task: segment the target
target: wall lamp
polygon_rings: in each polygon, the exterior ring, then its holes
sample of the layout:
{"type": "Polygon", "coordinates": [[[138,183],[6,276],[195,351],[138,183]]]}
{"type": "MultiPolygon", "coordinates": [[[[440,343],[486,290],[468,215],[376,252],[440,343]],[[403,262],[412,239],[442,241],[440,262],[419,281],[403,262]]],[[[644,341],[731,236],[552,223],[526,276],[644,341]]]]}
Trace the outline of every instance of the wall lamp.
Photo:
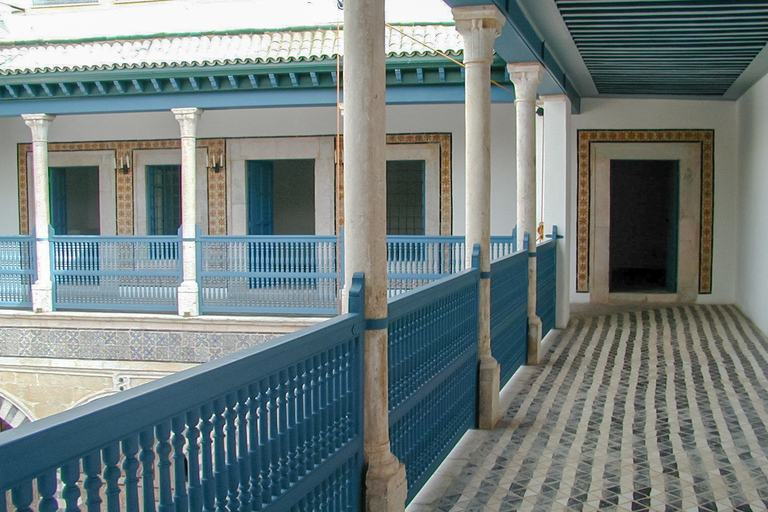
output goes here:
{"type": "Polygon", "coordinates": [[[121,170],[123,174],[127,174],[130,172],[131,166],[130,156],[126,156],[125,158],[121,157],[120,158],[118,164],[118,166],[116,170],[121,170]]]}
{"type": "Polygon", "coordinates": [[[210,172],[211,169],[215,173],[220,173],[224,166],[224,157],[223,153],[219,155],[218,161],[213,155],[209,155],[209,159],[207,168],[210,172]]]}

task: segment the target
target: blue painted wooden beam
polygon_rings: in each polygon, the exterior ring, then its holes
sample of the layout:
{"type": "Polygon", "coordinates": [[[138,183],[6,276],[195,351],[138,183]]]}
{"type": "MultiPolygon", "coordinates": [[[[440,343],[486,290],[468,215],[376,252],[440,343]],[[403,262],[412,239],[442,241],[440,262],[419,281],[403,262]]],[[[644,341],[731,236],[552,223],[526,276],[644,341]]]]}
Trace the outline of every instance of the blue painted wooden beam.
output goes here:
{"type": "MultiPolygon", "coordinates": [[[[305,89],[277,89],[250,91],[185,92],[167,95],[121,96],[71,96],[66,99],[40,98],[0,103],[0,117],[14,117],[26,113],[46,112],[52,114],[112,113],[162,111],[193,105],[200,108],[211,109],[289,107],[332,106],[336,105],[336,91],[332,88],[305,89]]],[[[464,85],[391,86],[387,91],[387,103],[391,105],[420,104],[460,104],[464,102],[464,85]]],[[[491,88],[491,100],[497,103],[509,103],[514,101],[514,94],[498,87],[491,88]]],[[[9,86],[5,86],[8,92],[14,90],[9,86]]]]}

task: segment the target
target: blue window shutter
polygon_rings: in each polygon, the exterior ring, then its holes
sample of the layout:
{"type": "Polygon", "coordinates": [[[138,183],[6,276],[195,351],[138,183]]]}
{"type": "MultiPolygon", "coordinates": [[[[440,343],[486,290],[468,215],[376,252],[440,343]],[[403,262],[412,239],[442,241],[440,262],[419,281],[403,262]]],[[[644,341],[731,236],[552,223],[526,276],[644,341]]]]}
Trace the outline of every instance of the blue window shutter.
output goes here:
{"type": "Polygon", "coordinates": [[[181,184],[180,177],[181,171],[179,165],[151,165],[146,167],[147,213],[147,234],[152,235],[176,235],[181,224],[181,184]]]}
{"type": "Polygon", "coordinates": [[[66,168],[60,167],[51,167],[49,170],[49,195],[51,223],[57,235],[67,235],[67,202],[66,197],[67,193],[66,188],[66,168]]]}
{"type": "Polygon", "coordinates": [[[248,206],[248,235],[272,235],[274,230],[273,223],[273,175],[274,161],[248,161],[247,180],[248,206]]]}

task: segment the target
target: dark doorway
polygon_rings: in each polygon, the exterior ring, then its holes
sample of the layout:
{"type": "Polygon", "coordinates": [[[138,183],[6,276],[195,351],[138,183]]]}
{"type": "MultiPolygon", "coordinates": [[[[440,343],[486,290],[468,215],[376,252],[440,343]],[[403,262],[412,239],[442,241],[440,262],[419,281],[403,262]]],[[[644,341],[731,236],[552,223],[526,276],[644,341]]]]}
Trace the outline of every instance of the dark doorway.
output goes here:
{"type": "Polygon", "coordinates": [[[315,204],[314,173],[315,161],[311,159],[297,159],[295,160],[259,160],[247,161],[247,171],[246,178],[248,213],[247,235],[315,235],[315,204]]]}
{"type": "Polygon", "coordinates": [[[100,235],[99,198],[99,168],[95,166],[83,167],[49,167],[49,191],[51,223],[57,235],[100,235]]]}
{"type": "Polygon", "coordinates": [[[677,289],[678,217],[679,207],[679,162],[663,160],[612,160],[610,172],[610,233],[609,252],[610,277],[609,292],[675,293],[677,289]]]}

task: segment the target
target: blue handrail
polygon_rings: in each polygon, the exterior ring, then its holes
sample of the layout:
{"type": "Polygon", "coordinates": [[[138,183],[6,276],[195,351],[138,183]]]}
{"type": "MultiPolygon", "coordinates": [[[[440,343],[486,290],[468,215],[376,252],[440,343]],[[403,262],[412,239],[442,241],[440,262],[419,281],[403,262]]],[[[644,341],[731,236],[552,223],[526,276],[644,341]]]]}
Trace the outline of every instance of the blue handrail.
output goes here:
{"type": "Polygon", "coordinates": [[[177,310],[177,289],[182,280],[181,235],[128,236],[55,235],[52,229],[50,236],[52,272],[55,309],[74,309],[124,311],[161,311],[172,312],[177,310]]]}
{"type": "MultiPolygon", "coordinates": [[[[298,314],[332,315],[337,313],[342,279],[342,248],[336,236],[203,236],[197,229],[196,244],[201,313],[298,314]]],[[[121,236],[57,235],[50,230],[54,309],[84,310],[177,312],[177,290],[182,278],[182,236],[121,236]]],[[[468,266],[463,236],[388,236],[387,240],[388,262],[388,293],[393,296],[461,271],[468,266]]],[[[0,307],[31,307],[31,284],[35,278],[33,237],[0,236],[0,307]]],[[[495,261],[514,252],[515,234],[491,237],[491,258],[495,261]]]]}
{"type": "Polygon", "coordinates": [[[558,234],[556,225],[548,240],[541,244],[537,249],[538,254],[537,259],[537,314],[540,318],[542,322],[542,336],[545,336],[549,331],[555,327],[556,311],[557,245],[558,234]]]}
{"type": "MultiPolygon", "coordinates": [[[[361,313],[350,313],[267,343],[3,433],[0,442],[0,496],[11,490],[13,506],[18,510],[28,510],[34,497],[33,481],[40,497],[39,510],[76,509],[81,505],[92,511],[106,497],[108,511],[135,512],[176,507],[180,510],[223,509],[240,510],[358,510],[363,459],[362,371],[364,319],[361,313]]],[[[363,312],[364,307],[358,303],[352,309],[363,312]]],[[[363,299],[352,294],[351,302],[363,299]]]]}
{"type": "Polygon", "coordinates": [[[36,273],[35,241],[34,236],[18,235],[0,237],[0,306],[11,307],[28,308],[32,306],[31,297],[31,286],[35,279],[36,273]]]}
{"type": "Polygon", "coordinates": [[[478,285],[480,273],[478,267],[474,267],[390,299],[388,325],[389,347],[389,419],[392,451],[406,466],[408,485],[408,502],[412,499],[464,433],[475,425],[475,409],[477,374],[478,285]]]}
{"type": "Polygon", "coordinates": [[[338,295],[338,275],[341,268],[337,261],[337,238],[332,236],[199,236],[197,240],[199,249],[199,278],[201,294],[201,309],[202,313],[235,312],[264,313],[282,312],[287,313],[331,315],[337,313],[338,295]]]}
{"type": "Polygon", "coordinates": [[[500,260],[491,263],[491,313],[490,317],[491,345],[492,354],[501,367],[501,385],[504,385],[519,367],[526,364],[527,356],[527,342],[528,320],[527,310],[528,294],[528,257],[527,248],[500,260]]]}

